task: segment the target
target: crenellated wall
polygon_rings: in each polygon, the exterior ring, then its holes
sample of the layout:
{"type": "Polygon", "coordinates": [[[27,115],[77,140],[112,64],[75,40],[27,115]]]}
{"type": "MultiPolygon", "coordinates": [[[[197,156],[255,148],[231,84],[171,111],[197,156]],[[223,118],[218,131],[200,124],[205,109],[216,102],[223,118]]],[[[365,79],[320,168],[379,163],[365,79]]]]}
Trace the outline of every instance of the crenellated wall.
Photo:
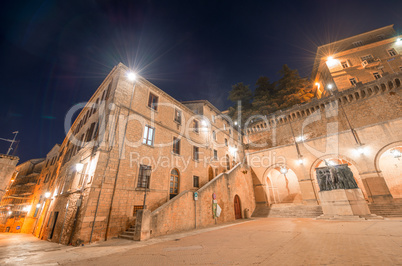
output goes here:
{"type": "Polygon", "coordinates": [[[315,176],[315,168],[322,166],[329,162],[334,163],[348,163],[354,174],[356,180],[369,202],[390,202],[402,196],[399,192],[402,185],[402,165],[395,152],[402,149],[402,118],[401,83],[402,75],[399,73],[386,76],[376,81],[337,93],[332,96],[318,100],[286,110],[277,112],[271,116],[253,123],[252,127],[248,129],[245,139],[248,161],[255,175],[253,177],[257,203],[268,204],[278,203],[277,199],[286,198],[287,189],[290,185],[299,187],[303,204],[319,204],[318,189],[315,176]],[[282,167],[288,171],[285,175],[279,172],[282,167]],[[271,183],[273,179],[277,180],[278,184],[271,183]],[[280,181],[284,184],[280,189],[280,181]]]}

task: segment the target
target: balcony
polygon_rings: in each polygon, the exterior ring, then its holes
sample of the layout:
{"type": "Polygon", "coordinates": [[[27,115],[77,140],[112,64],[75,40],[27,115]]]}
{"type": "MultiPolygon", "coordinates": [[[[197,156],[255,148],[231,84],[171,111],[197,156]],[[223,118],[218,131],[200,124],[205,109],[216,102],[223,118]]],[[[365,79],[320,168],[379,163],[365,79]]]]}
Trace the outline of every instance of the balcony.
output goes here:
{"type": "Polygon", "coordinates": [[[363,68],[370,68],[378,66],[381,62],[381,60],[377,58],[378,59],[371,58],[373,59],[369,59],[362,61],[362,64],[361,62],[363,68]]]}

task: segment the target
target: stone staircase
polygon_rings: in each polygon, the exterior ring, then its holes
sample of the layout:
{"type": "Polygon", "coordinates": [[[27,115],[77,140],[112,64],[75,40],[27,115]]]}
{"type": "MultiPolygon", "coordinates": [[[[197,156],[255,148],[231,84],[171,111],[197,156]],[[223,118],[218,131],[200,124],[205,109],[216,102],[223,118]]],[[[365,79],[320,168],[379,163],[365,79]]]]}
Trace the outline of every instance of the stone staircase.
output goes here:
{"type": "Polygon", "coordinates": [[[378,204],[380,203],[374,203],[368,204],[371,213],[384,217],[402,217],[402,201],[395,201],[392,203],[384,203],[378,204]]]}
{"type": "Polygon", "coordinates": [[[299,218],[315,218],[323,214],[322,207],[317,205],[311,205],[289,204],[273,204],[270,206],[257,206],[252,215],[252,217],[270,217],[299,218]]]}
{"type": "Polygon", "coordinates": [[[133,240],[135,229],[134,227],[130,227],[129,229],[128,227],[128,230],[119,235],[119,238],[127,239],[129,240],[133,240]]]}

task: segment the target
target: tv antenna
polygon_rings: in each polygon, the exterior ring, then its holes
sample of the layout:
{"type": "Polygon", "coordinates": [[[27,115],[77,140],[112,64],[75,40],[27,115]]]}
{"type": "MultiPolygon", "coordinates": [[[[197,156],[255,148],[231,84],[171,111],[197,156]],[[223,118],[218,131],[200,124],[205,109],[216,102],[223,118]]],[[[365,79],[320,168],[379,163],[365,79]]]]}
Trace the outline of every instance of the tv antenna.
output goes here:
{"type": "Polygon", "coordinates": [[[11,142],[11,143],[6,155],[10,155],[9,154],[13,149],[13,147],[12,147],[15,141],[16,137],[19,132],[17,131],[15,131],[14,133],[13,131],[14,137],[11,141],[11,139],[7,139],[1,138],[0,139],[1,140],[9,142],[11,142]]]}

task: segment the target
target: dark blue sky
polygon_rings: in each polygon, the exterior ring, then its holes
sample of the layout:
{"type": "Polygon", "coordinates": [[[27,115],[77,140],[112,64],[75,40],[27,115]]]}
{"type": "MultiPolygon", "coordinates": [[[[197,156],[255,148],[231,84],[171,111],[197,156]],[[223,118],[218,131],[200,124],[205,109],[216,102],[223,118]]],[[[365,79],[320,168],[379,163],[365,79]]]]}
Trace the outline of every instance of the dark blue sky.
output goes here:
{"type": "MultiPolygon", "coordinates": [[[[230,106],[227,97],[232,85],[241,81],[252,86],[260,75],[265,75],[276,81],[278,71],[284,63],[299,70],[301,76],[309,76],[317,46],[339,39],[395,23],[396,31],[401,30],[401,15],[402,5],[400,1],[195,1],[119,1],[115,0],[89,1],[33,1],[3,1],[1,11],[0,50],[2,62],[0,74],[0,138],[12,138],[12,132],[18,129],[20,142],[16,153],[22,162],[31,158],[44,157],[55,143],[61,143],[65,135],[63,127],[64,117],[68,109],[77,102],[87,101],[111,69],[120,62],[137,69],[141,75],[174,97],[180,100],[207,99],[222,110],[230,106]]],[[[9,144],[0,140],[0,153],[6,153],[9,144]]]]}

